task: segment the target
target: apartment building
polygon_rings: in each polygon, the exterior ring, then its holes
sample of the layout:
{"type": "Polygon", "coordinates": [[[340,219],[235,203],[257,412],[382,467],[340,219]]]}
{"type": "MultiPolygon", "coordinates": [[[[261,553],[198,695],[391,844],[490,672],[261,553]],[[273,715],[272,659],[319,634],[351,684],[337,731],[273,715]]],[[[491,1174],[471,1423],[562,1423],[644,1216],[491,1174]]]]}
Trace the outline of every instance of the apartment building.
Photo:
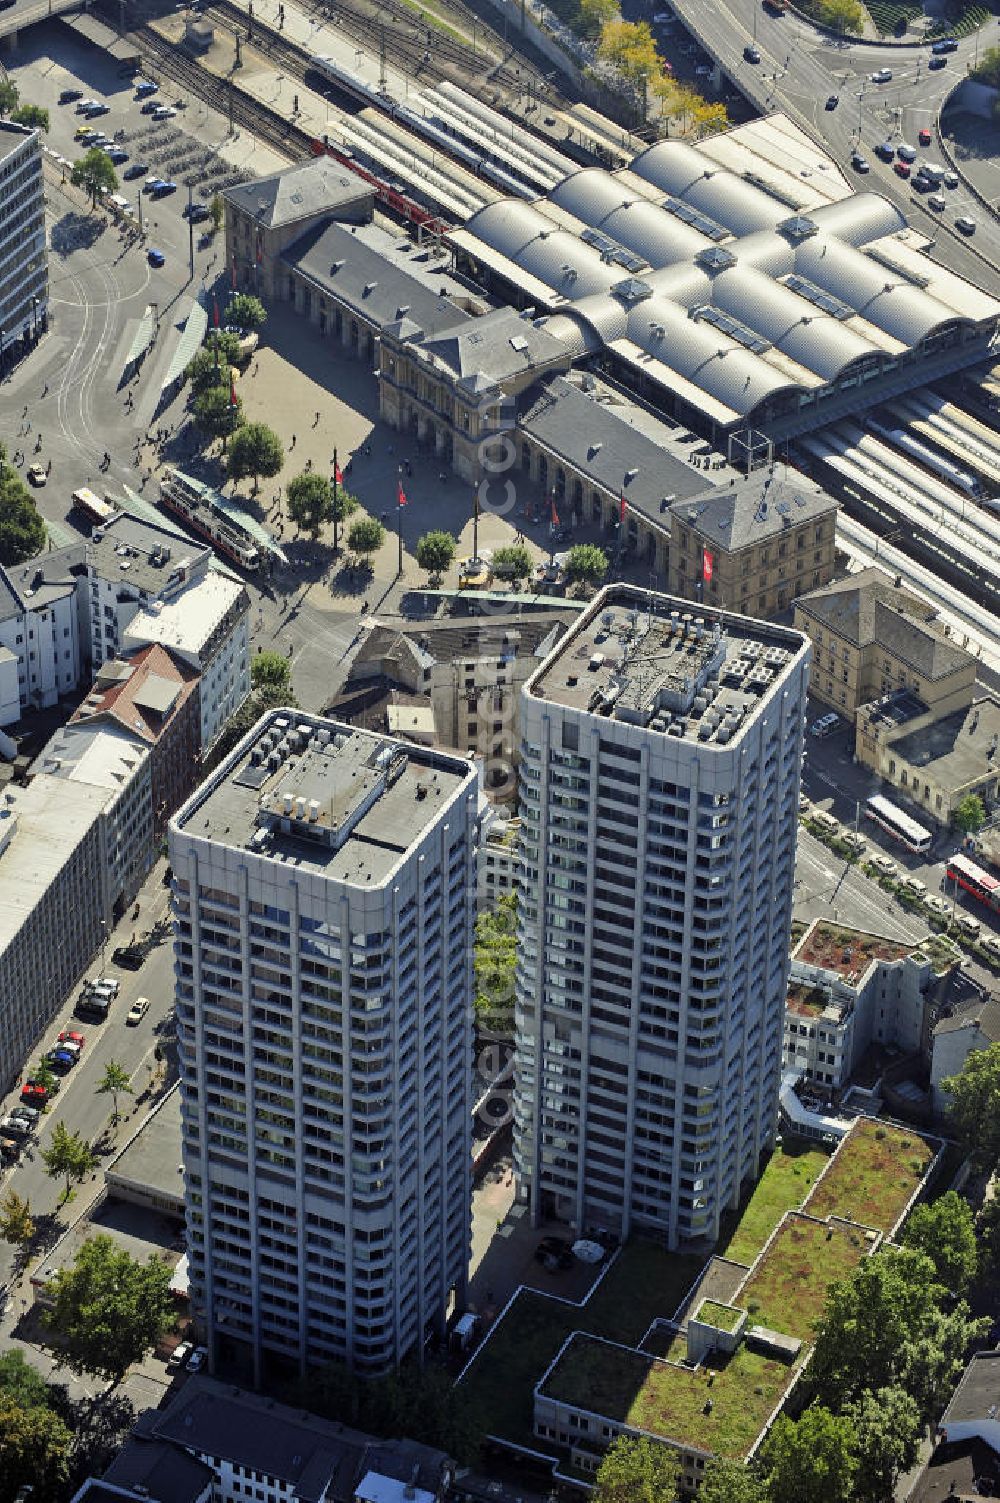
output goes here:
{"type": "Polygon", "coordinates": [[[466,760],[296,712],[276,711],[263,718],[170,822],[177,1000],[191,1298],[213,1361],[260,1381],[337,1359],[364,1373],[386,1371],[442,1333],[451,1292],[462,1298],[470,1248],[471,937],[475,911],[476,772],[466,760]]]}
{"type": "Polygon", "coordinates": [[[107,789],[41,774],[26,787],[8,788],[0,805],[0,1091],[5,1093],[14,1085],[35,1042],[101,943],[108,910],[103,815],[107,789]]]}
{"type": "Polygon", "coordinates": [[[27,709],[49,708],[74,691],[86,676],[90,660],[90,643],[85,610],[86,546],[83,542],[52,550],[24,563],[0,569],[0,647],[10,654],[0,661],[0,727],[16,723],[27,709]]]}
{"type": "Polygon", "coordinates": [[[726,608],[749,615],[768,617],[782,612],[804,592],[829,583],[834,571],[837,502],[816,485],[781,467],[773,466],[687,501],[677,501],[670,509],[669,591],[713,608],[726,608]]]}
{"type": "Polygon", "coordinates": [[[0,119],[0,371],[30,349],[46,326],[48,313],[48,277],[41,130],[0,119]]]}
{"type": "Polygon", "coordinates": [[[717,1235],[721,1213],[733,1206],[774,1137],[780,1072],[801,748],[810,648],[801,633],[728,615],[695,616],[685,601],[621,585],[605,588],[523,689],[521,710],[521,899],[518,910],[516,1160],[519,1188],[536,1222],[552,1216],[583,1232],[602,1230],[622,1238],[642,1228],[677,1244],[717,1235]]]}

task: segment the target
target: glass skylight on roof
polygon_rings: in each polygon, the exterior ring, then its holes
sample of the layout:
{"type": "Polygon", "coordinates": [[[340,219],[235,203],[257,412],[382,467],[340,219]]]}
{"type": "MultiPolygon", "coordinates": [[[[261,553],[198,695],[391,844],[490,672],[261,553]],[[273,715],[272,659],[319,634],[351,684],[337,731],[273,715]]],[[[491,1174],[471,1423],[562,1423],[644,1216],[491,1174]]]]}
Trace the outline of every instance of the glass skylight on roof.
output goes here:
{"type": "Polygon", "coordinates": [[[842,321],[855,315],[855,310],[812,282],[796,273],[792,273],[781,279],[787,287],[823,311],[842,321]]]}
{"type": "Polygon", "coordinates": [[[729,237],[731,232],[706,215],[696,210],[682,200],[672,197],[667,197],[660,206],[713,241],[720,241],[729,237]]]}
{"type": "Polygon", "coordinates": [[[756,354],[763,354],[772,347],[770,342],[735,318],[711,305],[707,304],[700,306],[693,310],[692,316],[710,324],[756,354]]]}

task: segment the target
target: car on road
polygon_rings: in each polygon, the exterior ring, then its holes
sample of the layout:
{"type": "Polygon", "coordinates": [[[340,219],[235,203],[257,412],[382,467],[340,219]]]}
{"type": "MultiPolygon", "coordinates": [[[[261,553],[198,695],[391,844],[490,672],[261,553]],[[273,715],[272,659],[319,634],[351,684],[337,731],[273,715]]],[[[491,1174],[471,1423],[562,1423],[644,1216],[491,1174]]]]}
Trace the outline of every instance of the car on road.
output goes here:
{"type": "Polygon", "coordinates": [[[931,57],[928,62],[928,69],[932,71],[936,71],[944,68],[947,64],[947,59],[945,56],[937,55],[931,57]]]}
{"type": "Polygon", "coordinates": [[[149,999],[143,996],[139,996],[135,1001],[130,1008],[126,1018],[126,1026],[135,1026],[139,1024],[145,1016],[150,1006],[149,999]]]}
{"type": "Polygon", "coordinates": [[[146,957],[145,950],[136,945],[119,946],[113,951],[112,958],[115,963],[131,970],[138,970],[142,965],[146,957]]]}
{"type": "Polygon", "coordinates": [[[82,1051],[86,1042],[85,1035],[75,1030],[62,1030],[58,1036],[58,1042],[63,1043],[76,1045],[79,1050],[82,1051]]]}
{"type": "Polygon", "coordinates": [[[956,228],[962,233],[970,236],[975,232],[976,226],[976,221],[969,216],[958,216],[955,221],[956,228]]]}
{"type": "Polygon", "coordinates": [[[204,1366],[207,1359],[207,1348],[201,1346],[195,1348],[188,1358],[185,1364],[185,1370],[190,1373],[198,1373],[204,1366]]]}
{"type": "Polygon", "coordinates": [[[871,82],[877,84],[884,84],[890,82],[893,76],[892,71],[887,68],[882,68],[870,74],[869,77],[871,82]]]}
{"type": "Polygon", "coordinates": [[[833,111],[839,106],[839,95],[835,94],[832,94],[827,98],[825,107],[827,111],[833,111]]]}
{"type": "Polygon", "coordinates": [[[901,161],[912,164],[915,161],[917,154],[916,148],[906,143],[901,143],[897,148],[897,155],[901,161]]]}
{"type": "Polygon", "coordinates": [[[29,483],[36,487],[42,487],[46,485],[48,476],[47,471],[44,466],[37,464],[32,464],[26,472],[29,483]]]}
{"type": "Polygon", "coordinates": [[[747,45],[743,50],[743,56],[746,61],[752,64],[759,64],[761,60],[761,53],[754,45],[747,45]]]}
{"type": "Polygon", "coordinates": [[[180,1368],[191,1355],[194,1349],[192,1341],[181,1341],[174,1349],[167,1361],[167,1370],[180,1368]]]}
{"type": "Polygon", "coordinates": [[[814,721],[810,727],[810,736],[821,739],[827,737],[837,729],[840,723],[840,716],[832,712],[826,714],[814,721]]]}
{"type": "Polygon", "coordinates": [[[151,247],[147,253],[147,261],[150,266],[156,268],[162,268],[165,264],[165,256],[163,252],[157,248],[151,247]]]}
{"type": "Polygon", "coordinates": [[[940,916],[946,916],[950,911],[951,906],[947,900],[937,895],[930,895],[925,900],[925,906],[935,913],[940,916]]]}
{"type": "Polygon", "coordinates": [[[920,145],[925,147],[930,145],[932,141],[932,133],[928,128],[924,127],[919,130],[918,135],[918,141],[920,145]]]}
{"type": "Polygon", "coordinates": [[[943,212],[946,207],[946,201],[943,195],[936,193],[929,197],[927,201],[930,208],[936,212],[943,212]]]}
{"type": "Polygon", "coordinates": [[[146,175],[149,171],[149,167],[147,163],[140,161],[131,163],[123,174],[123,178],[127,180],[132,180],[146,175]]]}
{"type": "Polygon", "coordinates": [[[58,101],[60,105],[79,102],[83,97],[83,93],[81,89],[69,88],[61,91],[58,101]]]}
{"type": "Polygon", "coordinates": [[[891,877],[896,875],[897,871],[896,863],[890,858],[882,854],[874,854],[871,859],[871,865],[881,876],[891,877]]]}
{"type": "Polygon", "coordinates": [[[178,112],[173,106],[157,105],[152,112],[152,117],[154,121],[164,121],[174,118],[178,112]]]}
{"type": "Polygon", "coordinates": [[[945,187],[949,189],[956,189],[959,185],[959,176],[953,169],[943,172],[942,181],[945,187]]]}
{"type": "Polygon", "coordinates": [[[874,149],[877,156],[882,160],[886,162],[893,162],[895,158],[895,149],[891,141],[884,141],[876,145],[874,149]]]}
{"type": "Polygon", "coordinates": [[[896,161],[893,166],[894,173],[901,178],[906,179],[910,177],[912,169],[908,163],[904,161],[896,161]]]}
{"type": "Polygon", "coordinates": [[[922,898],[926,896],[927,890],[926,884],[922,880],[907,874],[900,879],[900,885],[909,893],[914,896],[922,898]]]}
{"type": "Polygon", "coordinates": [[[863,175],[870,172],[870,165],[867,160],[862,155],[855,153],[852,158],[852,165],[855,171],[863,175]]]}
{"type": "Polygon", "coordinates": [[[958,39],[952,36],[939,39],[932,44],[931,50],[932,54],[937,55],[952,53],[958,50],[958,39]]]}

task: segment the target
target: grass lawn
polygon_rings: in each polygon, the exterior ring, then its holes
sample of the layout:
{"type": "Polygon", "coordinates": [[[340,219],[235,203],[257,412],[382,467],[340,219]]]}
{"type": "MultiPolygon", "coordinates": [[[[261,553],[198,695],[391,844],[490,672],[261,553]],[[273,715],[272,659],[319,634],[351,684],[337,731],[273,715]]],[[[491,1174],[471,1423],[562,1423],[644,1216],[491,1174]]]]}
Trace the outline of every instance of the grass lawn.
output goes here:
{"type": "Polygon", "coordinates": [[[862,1230],[837,1225],[830,1229],[807,1218],[793,1215],[785,1222],[761,1263],[735,1298],[735,1302],[748,1310],[750,1324],[761,1324],[798,1338],[808,1344],[813,1340],[815,1324],[823,1310],[829,1285],[843,1277],[857,1266],[868,1250],[862,1230]]]}
{"type": "Polygon", "coordinates": [[[463,1382],[473,1403],[480,1409],[487,1432],[541,1449],[543,1445],[532,1438],[533,1390],[570,1332],[580,1329],[624,1344],[637,1343],[656,1316],[672,1317],[704,1265],[704,1258],[670,1254],[652,1242],[636,1241],[625,1248],[586,1305],[572,1306],[533,1291],[521,1291],[463,1382]]]}
{"type": "Polygon", "coordinates": [[[718,1253],[736,1261],[751,1264],[786,1211],[800,1207],[829,1159],[829,1154],[819,1148],[787,1144],[776,1148],[728,1240],[721,1238],[718,1253]]]}
{"type": "Polygon", "coordinates": [[[740,1311],[727,1305],[723,1305],[711,1300],[704,1300],[699,1307],[695,1318],[700,1322],[707,1324],[726,1332],[733,1332],[741,1317],[740,1311]]]}
{"type": "Polygon", "coordinates": [[[745,1455],[795,1372],[793,1365],[752,1352],[743,1345],[730,1359],[720,1359],[696,1371],[660,1362],[641,1353],[626,1351],[578,1336],[565,1353],[546,1388],[563,1399],[651,1432],[737,1458],[745,1455]]]}
{"type": "Polygon", "coordinates": [[[823,1220],[829,1215],[848,1217],[864,1225],[889,1232],[917,1187],[935,1153],[935,1148],[914,1130],[903,1129],[861,1117],[856,1123],[821,1181],[803,1207],[811,1215],[823,1220]]]}

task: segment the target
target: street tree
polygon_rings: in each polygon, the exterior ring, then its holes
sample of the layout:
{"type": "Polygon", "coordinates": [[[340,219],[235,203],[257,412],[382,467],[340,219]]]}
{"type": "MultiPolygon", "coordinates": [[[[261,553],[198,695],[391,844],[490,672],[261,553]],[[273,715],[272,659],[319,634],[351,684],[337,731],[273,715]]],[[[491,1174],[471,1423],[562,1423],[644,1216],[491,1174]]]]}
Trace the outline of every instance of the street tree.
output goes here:
{"type": "Polygon", "coordinates": [[[932,1261],[938,1279],[946,1288],[960,1294],[964,1293],[975,1276],[978,1262],[974,1215],[968,1203],[952,1189],[933,1202],[918,1205],[911,1214],[904,1228],[901,1240],[904,1245],[923,1253],[932,1261]]]}
{"type": "Polygon", "coordinates": [[[237,293],[232,296],[225,310],[225,324],[246,330],[259,329],[265,322],[268,315],[263,303],[257,296],[245,293],[237,293]]]}
{"type": "Polygon", "coordinates": [[[432,530],[421,537],[417,542],[415,555],[418,565],[432,577],[439,578],[451,563],[454,558],[457,545],[453,534],[443,530],[432,530]]]}
{"type": "Polygon", "coordinates": [[[769,1503],[768,1496],[764,1483],[757,1470],[747,1466],[741,1462],[713,1456],[706,1464],[701,1487],[697,1490],[698,1503],[769,1503]]]}
{"type": "Polygon", "coordinates": [[[606,1453],[596,1474],[593,1497],[595,1503],[674,1503],[680,1471],[679,1456],[672,1449],[643,1437],[619,1436],[606,1453]]]}
{"type": "Polygon", "coordinates": [[[106,151],[97,147],[92,147],[72,165],[71,180],[73,185],[84,189],[90,194],[92,207],[96,205],[98,194],[102,189],[109,193],[114,192],[118,185],[118,181],[114,166],[106,151]]]}
{"type": "Polygon", "coordinates": [[[20,106],[12,112],[10,118],[12,122],[32,128],[38,128],[47,132],[50,128],[50,116],[48,110],[37,105],[28,103],[20,106]]]}
{"type": "Polygon", "coordinates": [[[351,552],[367,561],[369,556],[380,549],[385,539],[385,529],[376,518],[363,517],[351,525],[346,544],[351,552]]]}
{"type": "Polygon", "coordinates": [[[238,395],[234,406],[231,401],[231,392],[228,385],[211,385],[202,390],[194,399],[192,408],[196,425],[208,438],[222,438],[224,446],[227,439],[244,424],[242,403],[238,395]]]}
{"type": "Polygon", "coordinates": [[[254,492],[258,490],[261,477],[269,478],[278,474],[284,462],[284,451],[281,439],[268,425],[260,422],[250,422],[242,426],[235,434],[231,444],[228,463],[229,477],[236,481],[251,476],[254,481],[254,492]]]}
{"type": "Polygon", "coordinates": [[[72,1436],[63,1420],[46,1405],[38,1404],[22,1407],[11,1394],[3,1393],[0,1397],[0,1503],[11,1503],[30,1497],[31,1503],[64,1503],[72,1443],[72,1436]]]}
{"type": "Polygon", "coordinates": [[[289,479],[286,489],[288,515],[298,528],[312,535],[313,540],[317,539],[323,526],[333,520],[333,499],[331,482],[327,476],[316,472],[306,472],[289,479]]]}
{"type": "Polygon", "coordinates": [[[986,817],[986,809],[982,799],[978,795],[971,793],[962,798],[954,810],[953,817],[954,824],[963,835],[974,834],[982,827],[986,817]]]}
{"type": "Polygon", "coordinates": [[[1000,1043],[993,1043],[987,1049],[970,1051],[959,1074],[943,1079],[941,1088],[950,1095],[949,1120],[953,1130],[980,1170],[993,1172],[1000,1163],[1000,1043]]]}
{"type": "Polygon", "coordinates": [[[27,1362],[20,1348],[11,1347],[0,1355],[0,1398],[16,1402],[23,1410],[48,1405],[50,1397],[49,1385],[37,1370],[27,1362]]]}
{"type": "Polygon", "coordinates": [[[332,519],[341,524],[357,510],[359,504],[356,497],[345,489],[339,482],[336,487],[336,495],[332,509],[332,519]]]}
{"type": "Polygon", "coordinates": [[[19,1196],[14,1189],[10,1188],[0,1205],[0,1239],[19,1248],[26,1247],[34,1238],[36,1227],[31,1214],[28,1200],[19,1196]]]}
{"type": "Polygon", "coordinates": [[[222,348],[222,339],[235,339],[235,336],[224,336],[220,337],[220,348],[217,362],[212,341],[197,352],[189,363],[185,373],[191,385],[191,397],[195,398],[206,391],[215,388],[220,388],[228,402],[230,394],[231,371],[229,362],[224,356],[222,348]]]}
{"type": "Polygon", "coordinates": [[[212,233],[217,235],[222,226],[225,214],[224,201],[221,194],[214,193],[209,203],[209,210],[212,226],[212,233]]]}
{"type": "Polygon", "coordinates": [[[111,1094],[113,1106],[112,1121],[117,1124],[120,1115],[118,1103],[119,1095],[133,1095],[133,1089],[130,1074],[124,1066],[113,1060],[108,1060],[102,1076],[96,1088],[97,1094],[111,1094]]]}
{"type": "Polygon", "coordinates": [[[572,582],[579,582],[589,586],[594,586],[600,583],[606,575],[608,567],[608,558],[604,550],[594,544],[580,544],[570,549],[566,560],[565,569],[566,579],[572,582]]]}
{"type": "Polygon", "coordinates": [[[96,1159],[79,1132],[71,1133],[61,1119],[54,1124],[50,1146],[39,1152],[50,1179],[64,1178],[65,1184],[62,1201],[68,1200],[72,1192],[72,1184],[81,1182],[96,1166],[96,1159]]]}
{"type": "Polygon", "coordinates": [[[766,1482],[768,1503],[854,1503],[853,1483],[857,1470],[857,1437],[851,1420],[820,1405],[812,1405],[795,1422],[783,1414],[777,1419],[762,1447],[761,1463],[766,1482]]]}
{"type": "Polygon", "coordinates": [[[77,1374],[94,1373],[117,1385],[131,1365],[141,1359],[169,1326],[173,1315],[169,1266],[153,1255],[141,1264],[105,1235],[99,1235],[85,1241],[71,1266],[57,1271],[47,1288],[54,1304],[44,1317],[46,1325],[64,1341],[64,1364],[77,1374]]]}
{"type": "Polygon", "coordinates": [[[528,549],[522,545],[515,544],[501,547],[496,550],[492,558],[493,571],[497,578],[510,580],[515,584],[531,575],[532,559],[528,549]]]}
{"type": "Polygon", "coordinates": [[[8,78],[0,78],[0,118],[6,118],[17,108],[20,96],[17,86],[8,78]]]}
{"type": "Polygon", "coordinates": [[[7,459],[5,449],[0,445],[0,564],[8,566],[32,557],[44,548],[46,539],[45,526],[29,491],[22,481],[17,469],[7,459]]]}
{"type": "Polygon", "coordinates": [[[251,685],[254,690],[266,687],[282,692],[287,689],[291,680],[291,671],[289,661],[285,654],[275,651],[261,651],[253,660],[251,666],[251,685]]]}
{"type": "Polygon", "coordinates": [[[913,1465],[918,1455],[921,1430],[920,1411],[912,1396],[899,1387],[890,1387],[864,1393],[859,1400],[848,1408],[847,1414],[856,1434],[858,1468],[852,1497],[855,1503],[883,1503],[892,1498],[898,1478],[913,1465]]]}
{"type": "Polygon", "coordinates": [[[50,1095],[54,1095],[59,1087],[59,1079],[44,1056],[39,1059],[37,1064],[31,1073],[31,1079],[45,1088],[50,1095]]]}

